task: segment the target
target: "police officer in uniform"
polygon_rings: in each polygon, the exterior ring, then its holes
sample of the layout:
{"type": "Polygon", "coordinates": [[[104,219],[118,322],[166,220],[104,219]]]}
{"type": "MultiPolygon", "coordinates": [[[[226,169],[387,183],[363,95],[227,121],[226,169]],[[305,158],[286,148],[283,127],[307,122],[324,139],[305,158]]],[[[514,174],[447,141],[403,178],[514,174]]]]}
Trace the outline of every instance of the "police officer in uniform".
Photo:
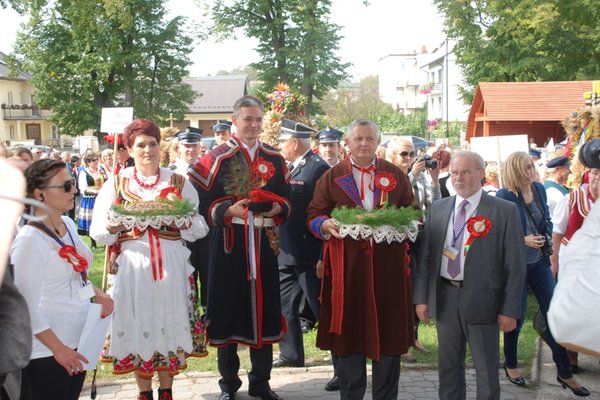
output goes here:
{"type": "Polygon", "coordinates": [[[217,122],[211,127],[218,146],[219,145],[224,143],[231,138],[231,132],[232,122],[225,120],[217,120],[217,122]]]}
{"type": "Polygon", "coordinates": [[[332,167],[336,165],[339,161],[340,147],[340,143],[343,133],[335,128],[327,127],[326,129],[318,133],[319,147],[319,153],[322,158],[332,167]]]}

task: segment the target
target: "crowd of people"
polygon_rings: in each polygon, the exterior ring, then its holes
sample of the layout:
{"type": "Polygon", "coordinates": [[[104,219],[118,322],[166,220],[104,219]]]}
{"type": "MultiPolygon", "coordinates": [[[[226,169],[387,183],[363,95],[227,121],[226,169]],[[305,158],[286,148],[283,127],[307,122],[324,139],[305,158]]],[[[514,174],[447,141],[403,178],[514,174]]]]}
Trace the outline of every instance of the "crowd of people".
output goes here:
{"type": "MultiPolygon", "coordinates": [[[[78,399],[89,361],[76,350],[91,300],[102,305],[102,317],[113,315],[106,353],[116,374],[134,374],[139,391],[138,400],[153,399],[152,377],[158,376],[158,400],[172,399],[173,377],[187,367],[187,357],[207,355],[206,344],[216,348],[221,400],[234,400],[240,387],[238,346],[250,347],[249,395],[265,400],[280,400],[269,384],[272,368],[305,366],[302,323],[303,307],[317,322],[317,347],[331,352],[335,375],[323,390],[339,391],[342,399],[362,399],[367,391],[367,359],[372,360],[372,398],[397,399],[401,360],[411,360],[410,350],[429,352],[419,339],[419,326],[435,317],[438,344],[439,392],[440,399],[465,399],[465,359],[468,344],[476,370],[477,399],[500,399],[500,332],[504,337],[504,374],[513,385],[529,385],[517,367],[519,334],[524,322],[528,290],[532,291],[550,328],[543,337],[552,350],[559,384],[581,397],[591,393],[577,382],[577,351],[600,352],[595,341],[570,339],[560,316],[581,290],[596,305],[598,296],[575,272],[589,267],[589,256],[576,251],[582,241],[591,249],[598,240],[596,208],[592,207],[600,189],[600,139],[582,145],[579,158],[587,169],[581,187],[568,189],[569,156],[549,158],[542,179],[529,152],[513,152],[503,163],[485,162],[479,154],[468,150],[453,151],[449,146],[417,148],[411,139],[397,137],[382,144],[377,124],[358,118],[343,131],[330,127],[317,131],[303,122],[282,117],[274,147],[261,141],[264,110],[261,100],[245,95],[234,104],[231,121],[219,120],[211,127],[217,147],[206,149],[200,128],[184,128],[172,138],[171,155],[162,154],[160,128],[152,121],[137,118],[121,134],[107,137],[112,148],[75,157],[65,152],[39,155],[26,148],[13,149],[7,160],[24,173],[26,196],[32,203],[21,221],[10,250],[9,282],[13,278],[32,339],[31,360],[17,371],[23,398],[78,399]],[[337,218],[340,209],[360,219],[391,209],[395,216],[414,211],[412,231],[359,225],[369,236],[352,236],[352,225],[337,218]],[[88,278],[95,246],[107,246],[106,271],[112,275],[110,295],[93,286],[88,278]],[[165,205],[187,207],[186,215],[165,214],[165,205]],[[135,210],[125,216],[115,217],[115,210],[135,210]],[[279,344],[279,354],[274,358],[273,344],[279,344]]],[[[581,324],[570,311],[568,323],[581,324]]]]}

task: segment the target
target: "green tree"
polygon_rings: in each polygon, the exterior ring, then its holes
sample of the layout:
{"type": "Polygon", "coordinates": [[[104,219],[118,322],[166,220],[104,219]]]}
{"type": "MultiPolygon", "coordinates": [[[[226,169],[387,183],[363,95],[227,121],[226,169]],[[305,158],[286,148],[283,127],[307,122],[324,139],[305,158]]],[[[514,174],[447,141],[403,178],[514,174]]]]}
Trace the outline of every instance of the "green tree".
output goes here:
{"type": "Polygon", "coordinates": [[[0,8],[11,8],[18,12],[18,13],[22,13],[23,11],[22,1],[20,0],[0,0],[0,8]]]}
{"type": "Polygon", "coordinates": [[[232,2],[221,0],[216,0],[211,11],[214,25],[209,31],[218,37],[228,37],[232,35],[232,28],[242,28],[247,36],[258,39],[259,43],[256,50],[262,59],[252,66],[257,70],[259,79],[263,82],[262,91],[270,91],[277,82],[287,83],[291,87],[298,87],[307,99],[307,111],[313,111],[313,99],[321,97],[346,77],[345,69],[350,65],[340,62],[334,53],[338,47],[340,38],[336,31],[340,28],[329,21],[331,0],[293,0],[283,1],[261,0],[236,0],[232,2]]]}
{"type": "Polygon", "coordinates": [[[320,106],[323,111],[324,115],[319,118],[319,125],[327,125],[337,127],[342,127],[347,125],[354,120],[358,118],[364,118],[376,121],[380,115],[385,114],[390,115],[394,112],[392,106],[381,101],[379,97],[378,84],[378,76],[368,76],[361,79],[359,83],[353,84],[346,82],[342,84],[335,90],[330,91],[320,102],[320,106]]]}
{"type": "Polygon", "coordinates": [[[13,60],[15,66],[30,72],[33,76],[32,83],[36,90],[36,100],[40,105],[53,109],[53,121],[58,124],[65,133],[75,134],[89,128],[99,129],[101,107],[133,106],[135,116],[158,120],[165,119],[170,112],[181,118],[195,95],[190,86],[182,82],[188,63],[187,55],[191,50],[191,38],[179,28],[184,25],[185,19],[178,17],[169,21],[164,18],[166,13],[161,0],[59,0],[53,1],[22,2],[30,18],[24,30],[19,33],[13,60]]]}
{"type": "Polygon", "coordinates": [[[597,44],[600,40],[598,25],[600,10],[595,0],[433,0],[441,14],[445,16],[445,25],[448,36],[459,41],[455,49],[457,60],[463,72],[466,84],[463,88],[463,96],[466,102],[470,102],[474,93],[474,86],[481,81],[541,81],[595,79],[600,75],[600,48],[597,44]]]}
{"type": "Polygon", "coordinates": [[[325,114],[318,118],[317,122],[319,126],[325,126],[344,127],[357,118],[364,118],[372,120],[378,124],[381,132],[396,133],[402,135],[424,136],[425,132],[427,116],[426,110],[420,109],[414,113],[406,116],[395,111],[391,105],[382,101],[379,95],[379,89],[378,76],[367,76],[357,84],[346,84],[326,95],[320,105],[325,114]]]}

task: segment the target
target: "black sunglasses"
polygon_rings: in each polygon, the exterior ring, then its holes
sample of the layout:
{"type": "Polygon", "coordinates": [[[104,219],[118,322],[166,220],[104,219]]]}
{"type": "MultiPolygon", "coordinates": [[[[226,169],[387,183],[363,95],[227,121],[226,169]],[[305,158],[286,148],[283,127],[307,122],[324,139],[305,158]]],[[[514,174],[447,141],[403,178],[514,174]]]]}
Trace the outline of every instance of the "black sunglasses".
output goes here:
{"type": "Polygon", "coordinates": [[[404,151],[395,154],[399,154],[402,157],[407,158],[405,157],[409,157],[411,158],[415,156],[415,152],[413,151],[410,152],[410,153],[406,151],[404,151]]]}
{"type": "Polygon", "coordinates": [[[76,185],[76,183],[74,179],[70,179],[72,180],[65,181],[64,184],[60,185],[47,186],[47,188],[60,188],[64,189],[65,193],[69,193],[76,185]]]}

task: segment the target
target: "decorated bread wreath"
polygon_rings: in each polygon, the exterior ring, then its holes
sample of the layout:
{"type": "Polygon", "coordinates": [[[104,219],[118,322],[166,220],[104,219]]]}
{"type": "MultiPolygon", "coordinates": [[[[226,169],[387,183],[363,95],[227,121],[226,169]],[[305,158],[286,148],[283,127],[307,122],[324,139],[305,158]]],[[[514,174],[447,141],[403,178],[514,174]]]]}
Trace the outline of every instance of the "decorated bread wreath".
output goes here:
{"type": "Polygon", "coordinates": [[[331,216],[340,224],[339,231],[342,237],[349,236],[356,240],[361,240],[373,238],[376,243],[383,243],[402,242],[408,239],[412,241],[416,239],[423,214],[422,211],[412,207],[406,207],[396,208],[394,207],[375,209],[368,211],[361,208],[354,208],[342,207],[334,209],[331,216]]]}
{"type": "Polygon", "coordinates": [[[118,204],[113,204],[108,214],[109,222],[116,224],[122,224],[129,229],[135,228],[144,229],[151,227],[158,229],[162,226],[169,226],[174,225],[181,227],[190,223],[192,217],[195,213],[196,209],[192,203],[182,197],[178,188],[171,186],[162,190],[157,198],[151,201],[141,201],[122,205],[118,204]]]}

